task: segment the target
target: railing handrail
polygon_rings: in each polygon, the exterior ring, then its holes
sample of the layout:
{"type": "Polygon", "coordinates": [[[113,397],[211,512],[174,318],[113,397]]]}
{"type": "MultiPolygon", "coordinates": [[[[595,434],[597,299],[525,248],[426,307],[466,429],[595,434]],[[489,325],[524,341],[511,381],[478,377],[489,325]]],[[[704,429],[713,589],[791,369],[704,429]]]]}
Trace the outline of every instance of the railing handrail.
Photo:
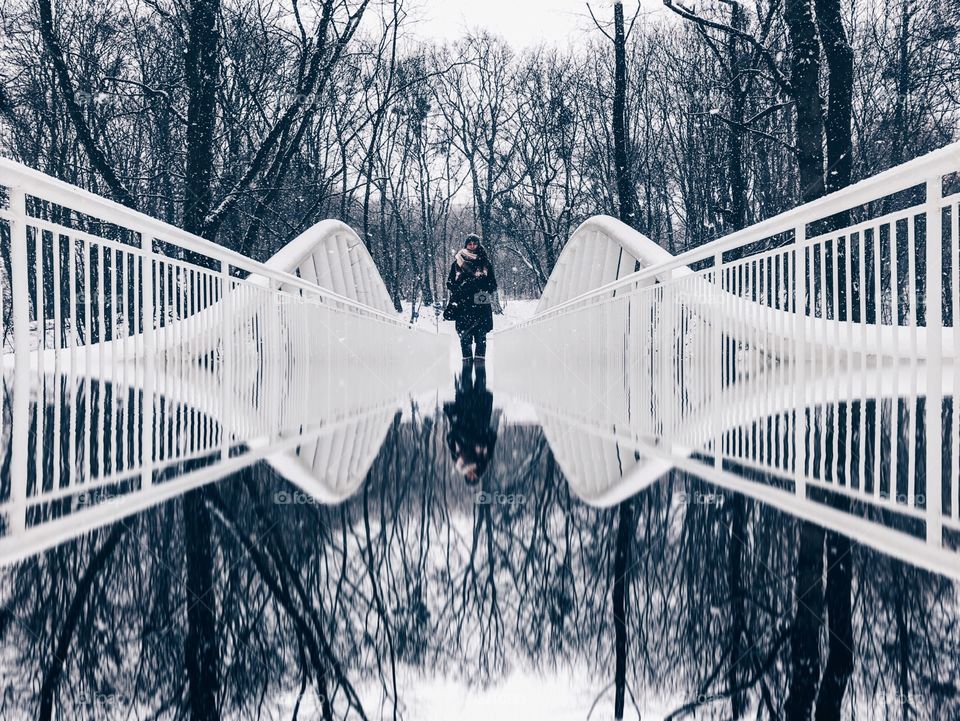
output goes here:
{"type": "MultiPolygon", "coordinates": [[[[305,280],[276,266],[256,261],[236,251],[188,232],[183,229],[53,177],[12,160],[0,157],[0,185],[21,190],[27,195],[57,204],[96,219],[122,227],[167,242],[172,242],[185,250],[200,254],[263,278],[267,281],[294,287],[311,293],[320,295],[359,311],[379,316],[395,324],[426,332],[396,317],[305,280]],[[84,209],[76,208],[78,199],[83,201],[84,209]]],[[[16,223],[16,214],[10,211],[0,210],[0,218],[16,223]]],[[[155,254],[152,248],[141,248],[144,253],[155,254]]],[[[331,232],[339,230],[339,225],[328,225],[331,232]]]]}
{"type": "MultiPolygon", "coordinates": [[[[622,278],[612,281],[547,309],[511,327],[522,327],[577,306],[595,297],[605,296],[643,281],[659,278],[669,272],[688,270],[689,266],[735,249],[794,230],[799,227],[822,220],[922,184],[932,177],[941,177],[960,168],[960,142],[956,142],[865,179],[845,188],[804,204],[695,248],[683,252],[661,263],[648,266],[622,278]]],[[[584,221],[570,237],[591,223],[604,222],[603,229],[621,234],[630,233],[646,238],[643,234],[609,216],[599,215],[584,221]]],[[[926,199],[908,206],[904,210],[926,204],[926,199]]]]}

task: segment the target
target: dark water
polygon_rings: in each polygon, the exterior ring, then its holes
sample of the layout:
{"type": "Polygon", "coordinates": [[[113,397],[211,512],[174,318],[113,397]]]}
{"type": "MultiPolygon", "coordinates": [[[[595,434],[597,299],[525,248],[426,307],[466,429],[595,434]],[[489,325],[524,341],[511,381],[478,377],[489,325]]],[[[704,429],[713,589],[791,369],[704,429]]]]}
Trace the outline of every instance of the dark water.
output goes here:
{"type": "Polygon", "coordinates": [[[0,624],[1,718],[121,719],[440,718],[555,719],[623,718],[800,718],[805,708],[817,708],[817,718],[960,719],[958,585],[759,502],[676,471],[612,508],[595,508],[577,499],[531,409],[489,389],[483,377],[463,375],[431,399],[406,402],[386,417],[385,436],[364,480],[342,504],[323,504],[263,462],[3,568],[0,624]]]}

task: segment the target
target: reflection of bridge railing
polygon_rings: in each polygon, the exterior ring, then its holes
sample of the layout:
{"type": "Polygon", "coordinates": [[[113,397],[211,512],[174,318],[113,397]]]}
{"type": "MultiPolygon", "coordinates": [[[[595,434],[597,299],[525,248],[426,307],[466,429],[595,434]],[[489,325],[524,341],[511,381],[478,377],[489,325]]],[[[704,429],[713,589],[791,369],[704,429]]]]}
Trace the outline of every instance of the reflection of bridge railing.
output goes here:
{"type": "MultiPolygon", "coordinates": [[[[590,505],[611,506],[649,487],[674,468],[691,472],[711,482],[841,532],[882,551],[922,567],[960,578],[960,553],[956,543],[960,525],[947,507],[935,519],[926,501],[927,481],[922,469],[922,433],[914,448],[902,436],[896,445],[892,387],[916,387],[916,396],[898,396],[901,427],[908,425],[925,399],[925,378],[909,364],[855,373],[854,384],[847,369],[826,370],[815,382],[796,388],[796,368],[783,364],[756,378],[742,378],[735,388],[725,389],[721,402],[724,408],[720,459],[707,448],[715,428],[711,416],[676,428],[669,441],[650,426],[640,390],[626,386],[626,372],[603,366],[583,374],[566,368],[550,371],[511,368],[497,373],[497,389],[532,403],[554,456],[575,494],[590,505]],[[795,397],[805,398],[804,429],[799,456],[806,459],[799,486],[795,469],[795,397]],[[558,384],[569,392],[558,398],[554,392],[558,384]],[[944,531],[942,544],[930,533],[944,531]]],[[[942,391],[953,394],[952,379],[942,391]]]]}
{"type": "MultiPolygon", "coordinates": [[[[960,408],[952,395],[960,380],[954,320],[960,312],[960,195],[949,188],[960,165],[960,146],[954,145],[671,259],[640,234],[612,219],[588,221],[576,232],[558,262],[536,314],[528,321],[494,336],[491,349],[497,368],[519,364],[539,371],[522,381],[532,399],[562,387],[576,418],[626,403],[626,423],[656,456],[717,482],[787,482],[798,504],[828,494],[834,506],[820,502],[822,519],[847,502],[863,504],[877,513],[894,512],[923,526],[922,539],[931,551],[960,545],[960,408]],[[623,276],[623,258],[640,270],[623,276]],[[558,366],[563,382],[545,369],[558,366]]],[[[940,564],[960,563],[955,555],[940,564]]]]}
{"type": "MultiPolygon", "coordinates": [[[[433,388],[447,368],[440,363],[433,374],[396,368],[389,388],[385,382],[372,382],[361,367],[313,368],[313,372],[285,373],[279,364],[267,362],[259,373],[244,379],[234,376],[232,389],[223,388],[224,374],[179,377],[156,375],[157,391],[151,404],[125,364],[108,367],[109,374],[89,373],[48,374],[32,387],[26,416],[29,430],[27,476],[13,481],[13,500],[0,503],[8,521],[0,540],[0,563],[32,554],[91,529],[122,518],[262,460],[316,502],[329,503],[345,499],[357,489],[378,452],[394,414],[408,397],[433,388]],[[140,441],[145,428],[150,430],[154,458],[145,461],[140,441]],[[224,438],[230,439],[225,453],[224,438]]],[[[11,458],[9,427],[0,439],[0,465],[11,458]]]]}
{"type": "MultiPolygon", "coordinates": [[[[77,527],[111,509],[78,508],[71,497],[124,484],[143,490],[174,477],[194,485],[220,477],[260,458],[274,456],[278,467],[296,468],[275,455],[284,450],[294,462],[308,418],[318,424],[317,408],[304,407],[312,387],[330,390],[348,367],[364,387],[350,389],[360,399],[375,394],[379,407],[401,395],[407,383],[439,358],[445,363],[447,340],[410,328],[395,315],[385,286],[361,240],[344,224],[329,220],[312,227],[265,264],[12,162],[0,160],[7,207],[0,209],[0,346],[4,351],[3,437],[0,446],[9,450],[8,472],[0,480],[0,506],[8,535],[68,514],[77,527]],[[292,395],[269,392],[274,387],[298,390],[292,395]]],[[[166,491],[140,498],[160,498],[166,491]]]]}

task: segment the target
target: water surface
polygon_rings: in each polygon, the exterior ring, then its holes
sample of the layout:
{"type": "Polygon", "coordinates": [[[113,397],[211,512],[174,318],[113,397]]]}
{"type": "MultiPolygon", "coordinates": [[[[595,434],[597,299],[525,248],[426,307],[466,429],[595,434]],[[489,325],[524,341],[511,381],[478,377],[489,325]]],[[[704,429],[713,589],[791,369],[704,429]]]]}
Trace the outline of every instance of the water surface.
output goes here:
{"type": "MultiPolygon", "coordinates": [[[[229,424],[245,424],[244,443],[225,433],[214,404],[182,390],[144,403],[145,394],[117,379],[48,377],[32,385],[27,439],[30,461],[24,522],[5,526],[5,543],[21,552],[2,569],[2,718],[401,718],[612,719],[621,696],[625,718],[782,718],[805,693],[848,718],[950,719],[959,715],[957,577],[922,569],[832,522],[812,523],[807,507],[764,502],[760,493],[707,483],[630,440],[630,425],[614,407],[546,407],[532,389],[492,370],[469,367],[432,385],[337,395],[348,372],[319,374],[281,388],[257,373],[246,387],[256,412],[238,420],[235,404],[229,424]],[[271,430],[254,422],[276,412],[284,398],[308,398],[271,430]],[[242,467],[222,480],[207,482],[203,470],[234,458],[242,467]],[[283,451],[259,458],[255,449],[283,440],[283,451]],[[143,472],[144,438],[154,467],[143,472]],[[38,485],[49,495],[35,504],[38,485]]],[[[4,418],[2,500],[18,501],[10,479],[11,426],[4,418]]],[[[880,535],[910,531],[906,525],[845,507],[840,511],[870,521],[880,535]]],[[[776,488],[776,478],[752,476],[750,484],[776,488]]],[[[5,414],[13,407],[9,381],[5,387],[5,414]]]]}

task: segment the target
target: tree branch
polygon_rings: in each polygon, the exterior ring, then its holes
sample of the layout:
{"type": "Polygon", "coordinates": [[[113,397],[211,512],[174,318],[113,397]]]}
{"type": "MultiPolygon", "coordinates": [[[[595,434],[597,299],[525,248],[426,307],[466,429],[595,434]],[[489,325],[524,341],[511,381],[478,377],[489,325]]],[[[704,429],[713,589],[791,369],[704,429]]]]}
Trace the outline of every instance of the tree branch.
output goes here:
{"type": "Polygon", "coordinates": [[[613,37],[602,27],[600,23],[597,19],[589,3],[586,3],[587,8],[590,15],[594,23],[599,30],[613,43],[613,37]]]}
{"type": "Polygon", "coordinates": [[[663,0],[665,6],[681,17],[692,22],[735,36],[750,45],[764,61],[769,68],[776,83],[786,93],[792,95],[792,86],[790,81],[782,74],[769,50],[758,41],[753,35],[734,28],[724,23],[707,19],[700,16],[685,8],[674,0],[663,0]]]}
{"type": "MultiPolygon", "coordinates": [[[[364,0],[356,11],[349,16],[344,32],[337,37],[334,49],[326,63],[321,62],[328,49],[328,32],[333,22],[335,7],[334,0],[326,0],[317,33],[317,46],[312,57],[308,74],[295,99],[267,135],[246,172],[208,216],[205,222],[205,237],[214,235],[226,214],[234,207],[241,195],[262,172],[269,158],[278,145],[284,145],[283,139],[289,137],[288,133],[298,114],[307,104],[307,98],[316,94],[318,89],[325,85],[331,70],[342,55],[343,50],[355,33],[361,18],[370,0],[364,0]]],[[[309,111],[300,118],[305,123],[309,116],[309,111]]],[[[282,147],[276,151],[282,155],[286,149],[282,147]]],[[[296,130],[294,136],[300,135],[296,130]]]]}
{"type": "Polygon", "coordinates": [[[69,116],[74,127],[79,141],[90,159],[95,171],[102,177],[118,201],[131,208],[136,208],[136,204],[132,195],[120,179],[101,150],[94,141],[88,125],[78,104],[63,52],[53,26],[53,18],[50,0],[39,0],[40,22],[41,34],[54,66],[55,73],[63,95],[69,116]]]}

